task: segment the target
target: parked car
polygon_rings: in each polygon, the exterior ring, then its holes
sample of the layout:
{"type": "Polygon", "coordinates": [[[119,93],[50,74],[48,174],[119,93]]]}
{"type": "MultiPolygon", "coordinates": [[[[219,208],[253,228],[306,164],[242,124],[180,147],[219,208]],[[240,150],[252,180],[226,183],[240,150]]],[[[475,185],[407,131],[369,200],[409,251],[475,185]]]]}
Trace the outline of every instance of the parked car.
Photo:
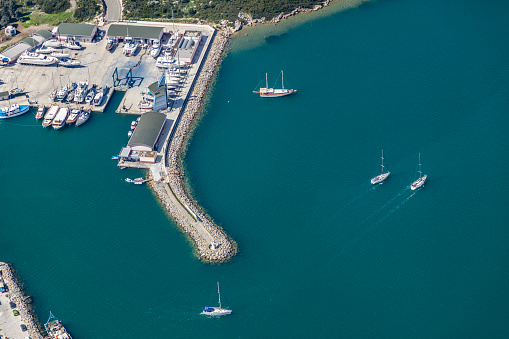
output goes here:
{"type": "Polygon", "coordinates": [[[23,324],[20,325],[22,331],[27,331],[27,327],[23,324]]]}
{"type": "Polygon", "coordinates": [[[18,316],[19,314],[18,310],[14,309],[13,312],[14,316],[18,316]]]}
{"type": "Polygon", "coordinates": [[[9,304],[11,308],[12,309],[16,308],[16,304],[15,303],[11,301],[10,303],[9,301],[9,304]]]}

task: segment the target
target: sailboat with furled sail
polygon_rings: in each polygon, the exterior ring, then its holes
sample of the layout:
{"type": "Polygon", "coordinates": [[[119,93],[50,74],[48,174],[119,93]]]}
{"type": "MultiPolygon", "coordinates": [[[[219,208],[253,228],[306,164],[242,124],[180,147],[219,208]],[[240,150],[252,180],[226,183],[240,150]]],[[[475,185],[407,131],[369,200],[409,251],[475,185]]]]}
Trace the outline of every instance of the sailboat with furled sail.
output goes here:
{"type": "Polygon", "coordinates": [[[269,88],[268,86],[267,73],[266,74],[266,86],[265,88],[261,87],[258,91],[253,91],[253,93],[257,93],[262,97],[279,97],[289,95],[297,91],[298,90],[290,89],[285,89],[284,86],[283,71],[281,71],[282,83],[282,87],[281,89],[269,88]]]}
{"type": "Polygon", "coordinates": [[[387,179],[387,178],[390,174],[390,172],[388,172],[384,173],[384,166],[383,161],[384,159],[383,154],[383,149],[382,151],[382,155],[381,160],[382,158],[382,165],[381,163],[382,170],[381,174],[371,179],[371,184],[377,184],[381,183],[387,179]]]}
{"type": "Polygon", "coordinates": [[[219,316],[228,315],[232,313],[232,310],[222,308],[221,301],[221,297],[220,293],[219,282],[217,282],[219,299],[219,307],[215,307],[205,306],[202,312],[200,313],[203,315],[215,316],[219,316]]]}

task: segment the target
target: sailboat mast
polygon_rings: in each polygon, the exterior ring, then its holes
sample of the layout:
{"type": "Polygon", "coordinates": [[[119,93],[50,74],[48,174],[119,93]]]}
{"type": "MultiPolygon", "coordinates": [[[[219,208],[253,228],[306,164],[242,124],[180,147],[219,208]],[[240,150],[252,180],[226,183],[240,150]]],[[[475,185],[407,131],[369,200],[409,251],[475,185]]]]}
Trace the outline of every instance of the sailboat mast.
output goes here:
{"type": "Polygon", "coordinates": [[[423,177],[422,176],[421,165],[420,156],[420,152],[419,155],[419,178],[423,177]]]}
{"type": "Polygon", "coordinates": [[[284,89],[284,80],[283,76],[284,78],[283,70],[281,71],[282,77],[282,89],[284,89]]]}
{"type": "Polygon", "coordinates": [[[220,295],[219,282],[217,282],[218,288],[219,303],[219,307],[222,308],[221,304],[220,295]]]}
{"type": "Polygon", "coordinates": [[[384,168],[383,161],[384,160],[383,153],[383,149],[382,152],[382,158],[381,156],[382,162],[381,166],[382,168],[382,175],[383,173],[384,168]]]}
{"type": "Polygon", "coordinates": [[[267,72],[266,75],[266,88],[268,88],[268,81],[267,72]]]}

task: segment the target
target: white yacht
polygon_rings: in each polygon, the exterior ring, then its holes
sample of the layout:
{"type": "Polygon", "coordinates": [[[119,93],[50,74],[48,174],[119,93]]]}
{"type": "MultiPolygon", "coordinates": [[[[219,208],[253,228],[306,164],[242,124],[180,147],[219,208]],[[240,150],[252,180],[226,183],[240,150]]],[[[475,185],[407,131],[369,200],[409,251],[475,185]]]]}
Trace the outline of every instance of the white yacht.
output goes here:
{"type": "Polygon", "coordinates": [[[62,45],[62,43],[55,39],[45,41],[43,45],[48,47],[57,48],[61,47],[62,45]]]}
{"type": "Polygon", "coordinates": [[[56,52],[56,50],[55,48],[44,45],[43,45],[36,50],[37,53],[48,54],[55,52],[56,52]]]}
{"type": "Polygon", "coordinates": [[[162,46],[159,41],[154,41],[154,44],[153,42],[150,54],[153,58],[157,58],[161,52],[162,46]]]}
{"type": "Polygon", "coordinates": [[[42,124],[43,127],[48,127],[52,122],[59,110],[59,106],[57,105],[52,105],[48,110],[44,117],[42,124]]]}
{"type": "Polygon", "coordinates": [[[78,83],[78,86],[75,92],[74,101],[77,103],[82,103],[85,99],[88,87],[88,79],[87,81],[83,81],[78,83]]]}
{"type": "Polygon", "coordinates": [[[107,88],[105,87],[101,87],[97,89],[97,93],[95,95],[93,99],[92,104],[96,106],[100,106],[103,100],[103,98],[107,88]]]}
{"type": "Polygon", "coordinates": [[[175,59],[173,57],[164,55],[163,56],[159,56],[156,60],[156,67],[161,68],[170,68],[174,67],[174,63],[175,59]]]}
{"type": "Polygon", "coordinates": [[[74,59],[62,58],[59,62],[58,64],[61,66],[67,67],[69,68],[76,67],[80,65],[80,61],[74,59]]]}
{"type": "Polygon", "coordinates": [[[419,171],[418,169],[419,174],[419,178],[411,184],[411,190],[415,190],[420,188],[423,187],[425,182],[427,178],[427,175],[422,176],[420,157],[420,152],[419,154],[419,171]]]}
{"type": "Polygon", "coordinates": [[[138,46],[135,42],[128,40],[125,44],[123,48],[123,54],[126,56],[133,56],[135,53],[138,47],[138,46]]]}
{"type": "Polygon", "coordinates": [[[96,85],[93,85],[90,89],[86,96],[85,97],[85,102],[87,103],[91,103],[93,100],[96,94],[96,85]]]}
{"type": "Polygon", "coordinates": [[[222,308],[221,303],[220,291],[219,286],[219,281],[217,284],[218,288],[219,302],[219,307],[215,307],[205,306],[202,312],[201,313],[202,315],[215,316],[219,316],[228,315],[232,313],[232,310],[222,308]]]}
{"type": "Polygon", "coordinates": [[[69,108],[67,107],[64,107],[60,108],[54,119],[52,123],[53,128],[57,130],[61,128],[65,125],[67,117],[69,113],[69,108]]]}
{"type": "Polygon", "coordinates": [[[34,65],[39,65],[43,66],[52,65],[58,62],[58,59],[54,57],[43,55],[41,55],[37,53],[32,52],[28,52],[21,55],[20,56],[17,61],[19,64],[34,65]]]}
{"type": "Polygon", "coordinates": [[[80,50],[82,49],[82,45],[79,42],[75,41],[69,41],[65,43],[64,42],[63,46],[69,49],[76,50],[80,50]]]}
{"type": "Polygon", "coordinates": [[[28,105],[24,105],[14,104],[9,107],[0,108],[0,119],[5,119],[15,117],[23,114],[29,111],[30,106],[28,105]]]}
{"type": "Polygon", "coordinates": [[[70,57],[70,54],[66,53],[56,52],[57,51],[50,53],[50,56],[57,58],[57,59],[66,58],[70,57]]]}
{"type": "Polygon", "coordinates": [[[388,172],[384,173],[384,168],[383,161],[384,159],[383,154],[383,149],[382,151],[382,155],[381,160],[382,158],[382,165],[381,163],[382,170],[381,174],[371,179],[371,184],[377,184],[381,183],[387,179],[387,178],[390,174],[390,172],[388,172]]]}

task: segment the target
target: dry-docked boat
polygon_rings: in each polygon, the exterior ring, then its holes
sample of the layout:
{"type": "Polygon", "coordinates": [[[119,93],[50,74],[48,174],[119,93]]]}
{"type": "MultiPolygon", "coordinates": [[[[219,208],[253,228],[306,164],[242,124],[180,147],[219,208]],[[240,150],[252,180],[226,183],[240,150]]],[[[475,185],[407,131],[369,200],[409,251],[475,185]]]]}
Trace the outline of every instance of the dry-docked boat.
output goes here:
{"type": "Polygon", "coordinates": [[[72,104],[74,101],[74,97],[75,93],[76,92],[72,91],[70,92],[69,92],[65,101],[69,104],[72,104]]]}
{"type": "Polygon", "coordinates": [[[88,79],[87,81],[83,81],[78,83],[78,86],[75,92],[75,94],[74,101],[77,103],[82,103],[84,100],[87,92],[88,86],[88,79]]]}
{"type": "Polygon", "coordinates": [[[411,190],[415,190],[420,188],[423,187],[425,182],[427,178],[427,175],[422,176],[420,157],[420,152],[419,154],[419,165],[418,163],[419,168],[418,173],[419,171],[419,178],[411,184],[411,190]]]}
{"type": "Polygon", "coordinates": [[[55,90],[53,90],[49,96],[50,99],[53,100],[55,99],[58,91],[56,88],[55,90]]]}
{"type": "Polygon", "coordinates": [[[162,46],[159,41],[155,41],[152,45],[152,47],[150,53],[151,56],[156,59],[159,55],[161,51],[162,47],[162,46]]]}
{"type": "Polygon", "coordinates": [[[133,56],[138,48],[138,44],[132,41],[127,41],[123,48],[123,54],[126,56],[133,56]]]}
{"type": "Polygon", "coordinates": [[[55,39],[45,41],[43,45],[49,47],[58,48],[62,46],[62,43],[55,39]]]}
{"type": "Polygon", "coordinates": [[[93,85],[90,89],[85,98],[85,102],[87,103],[91,103],[96,94],[96,85],[93,85]]]}
{"type": "Polygon", "coordinates": [[[79,116],[81,111],[78,109],[72,109],[68,117],[67,116],[66,122],[67,124],[71,124],[76,122],[79,116]]]}
{"type": "Polygon", "coordinates": [[[53,339],[72,339],[71,335],[70,335],[62,324],[60,320],[58,320],[50,311],[50,316],[48,320],[45,324],[44,326],[48,335],[53,339]]]}
{"type": "Polygon", "coordinates": [[[36,50],[37,53],[48,54],[55,52],[56,52],[56,50],[55,48],[44,45],[43,45],[36,50]]]}
{"type": "Polygon", "coordinates": [[[90,109],[86,111],[85,110],[81,111],[81,112],[76,122],[76,126],[79,126],[88,120],[91,114],[91,109],[90,109]]]}
{"type": "Polygon", "coordinates": [[[266,87],[264,88],[260,88],[258,91],[254,91],[254,93],[259,93],[260,97],[279,97],[289,95],[295,92],[296,92],[296,90],[290,89],[285,89],[284,86],[283,71],[281,71],[282,81],[282,88],[280,89],[269,88],[268,85],[267,76],[267,72],[266,75],[266,87]]]}
{"type": "Polygon", "coordinates": [[[82,47],[79,42],[75,41],[70,41],[68,42],[63,44],[63,47],[65,47],[69,49],[76,50],[81,50],[82,48],[82,47]]]}
{"type": "Polygon", "coordinates": [[[107,52],[108,51],[112,50],[114,46],[115,46],[117,42],[116,38],[112,37],[108,37],[107,43],[105,48],[106,48],[107,52]]]}
{"type": "Polygon", "coordinates": [[[0,119],[5,119],[15,117],[23,114],[29,111],[30,106],[28,105],[24,105],[14,104],[9,107],[8,106],[1,108],[0,109],[0,119]]]}
{"type": "Polygon", "coordinates": [[[156,60],[156,67],[161,68],[170,68],[174,67],[174,63],[175,59],[173,57],[165,55],[161,55],[163,56],[159,56],[156,60]]]}
{"type": "Polygon", "coordinates": [[[17,61],[19,64],[34,65],[38,65],[45,66],[52,65],[58,62],[57,58],[45,55],[41,55],[36,53],[31,52],[27,52],[19,56],[17,61]]]}
{"type": "Polygon", "coordinates": [[[61,128],[65,125],[67,117],[69,113],[69,108],[67,107],[63,107],[61,108],[60,108],[52,123],[53,128],[57,130],[61,128]]]}
{"type": "Polygon", "coordinates": [[[137,107],[140,109],[152,109],[153,107],[153,101],[148,100],[145,98],[143,98],[143,100],[139,102],[137,107]]]}
{"type": "Polygon", "coordinates": [[[51,124],[59,110],[59,106],[55,105],[51,105],[44,117],[42,124],[43,127],[47,127],[51,124]]]}
{"type": "Polygon", "coordinates": [[[37,120],[41,119],[44,116],[45,112],[45,106],[39,106],[35,117],[36,117],[37,120]]]}
{"type": "Polygon", "coordinates": [[[381,183],[385,180],[387,179],[387,178],[390,174],[390,172],[388,172],[384,173],[384,169],[383,160],[384,160],[383,153],[383,149],[382,151],[382,155],[381,160],[382,158],[382,165],[381,163],[382,170],[381,174],[371,179],[371,184],[377,184],[381,183]]]}
{"type": "Polygon", "coordinates": [[[72,59],[64,58],[62,58],[59,62],[58,64],[61,66],[68,67],[68,68],[80,66],[80,61],[72,59]]]}
{"type": "Polygon", "coordinates": [[[58,59],[66,58],[70,57],[70,54],[66,53],[57,52],[53,52],[49,55],[58,59]]]}

